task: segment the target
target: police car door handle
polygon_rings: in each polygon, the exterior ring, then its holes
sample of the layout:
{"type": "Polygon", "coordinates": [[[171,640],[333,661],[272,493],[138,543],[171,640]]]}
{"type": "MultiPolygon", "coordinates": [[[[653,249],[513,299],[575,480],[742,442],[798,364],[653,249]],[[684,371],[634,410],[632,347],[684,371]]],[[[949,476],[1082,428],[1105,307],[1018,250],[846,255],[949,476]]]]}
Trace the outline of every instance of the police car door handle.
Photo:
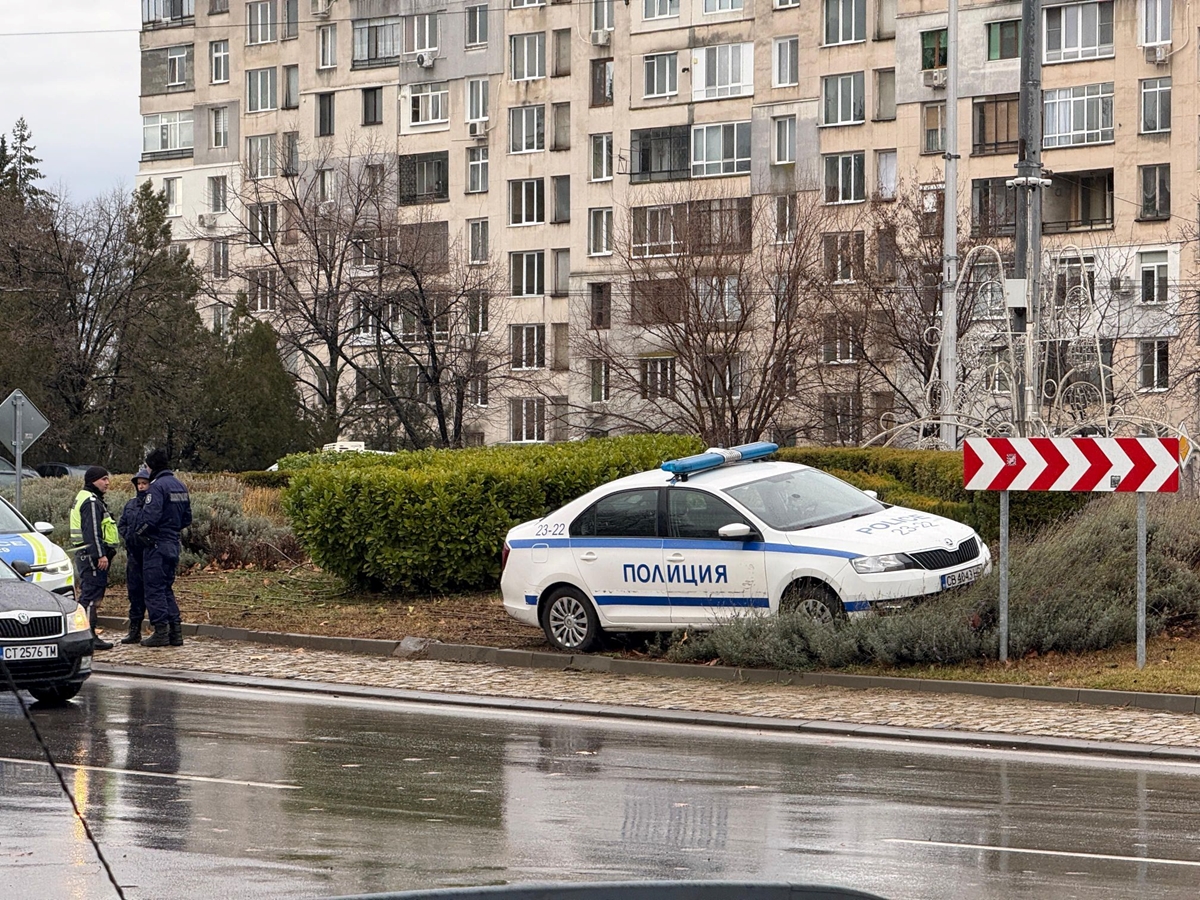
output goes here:
{"type": "Polygon", "coordinates": [[[591,562],[596,560],[597,556],[595,552],[590,550],[585,552],[580,555],[579,559],[584,562],[591,562]]]}
{"type": "Polygon", "coordinates": [[[668,556],[667,559],[668,562],[681,562],[685,560],[684,554],[676,552],[668,556]]]}

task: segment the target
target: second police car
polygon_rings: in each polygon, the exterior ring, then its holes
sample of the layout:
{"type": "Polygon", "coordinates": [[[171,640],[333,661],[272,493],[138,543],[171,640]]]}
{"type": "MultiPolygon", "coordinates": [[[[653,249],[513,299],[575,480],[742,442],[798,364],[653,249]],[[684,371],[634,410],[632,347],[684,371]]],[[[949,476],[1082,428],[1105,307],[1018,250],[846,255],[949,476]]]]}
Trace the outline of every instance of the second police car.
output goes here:
{"type": "Polygon", "coordinates": [[[662,464],[662,468],[615,480],[592,491],[544,517],[512,528],[506,537],[501,584],[505,611],[523,623],[542,627],[551,643],[565,651],[585,651],[596,647],[602,631],[661,631],[687,627],[710,628],[740,614],[801,610],[821,621],[898,603],[972,582],[991,568],[990,551],[970,526],[925,512],[884,504],[871,495],[813,467],[767,459],[778,446],[760,442],[727,450],[719,449],[662,464]]]}
{"type": "Polygon", "coordinates": [[[31,571],[30,581],[47,590],[68,597],[74,597],[74,587],[73,566],[66,552],[48,537],[54,526],[47,522],[30,523],[9,501],[0,498],[0,559],[11,565],[16,562],[27,563],[31,571]]]}

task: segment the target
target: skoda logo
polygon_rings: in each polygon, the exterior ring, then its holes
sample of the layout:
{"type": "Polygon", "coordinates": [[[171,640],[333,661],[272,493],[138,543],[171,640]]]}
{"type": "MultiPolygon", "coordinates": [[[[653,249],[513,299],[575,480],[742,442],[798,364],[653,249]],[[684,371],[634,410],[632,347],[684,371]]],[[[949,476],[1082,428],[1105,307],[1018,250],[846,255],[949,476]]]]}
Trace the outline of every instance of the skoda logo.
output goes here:
{"type": "Polygon", "coordinates": [[[16,615],[17,620],[20,624],[24,625],[28,625],[30,621],[30,617],[28,613],[23,611],[19,611],[16,615]]]}
{"type": "Polygon", "coordinates": [[[945,538],[944,543],[948,548],[952,548],[955,546],[955,542],[949,538],[945,538]]]}

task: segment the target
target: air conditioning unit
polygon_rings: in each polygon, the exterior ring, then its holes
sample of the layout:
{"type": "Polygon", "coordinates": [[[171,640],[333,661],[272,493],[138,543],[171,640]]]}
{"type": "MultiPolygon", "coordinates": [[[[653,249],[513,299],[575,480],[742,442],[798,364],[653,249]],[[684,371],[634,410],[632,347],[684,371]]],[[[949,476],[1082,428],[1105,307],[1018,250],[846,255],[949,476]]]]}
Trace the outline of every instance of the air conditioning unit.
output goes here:
{"type": "Polygon", "coordinates": [[[1110,292],[1119,295],[1129,295],[1133,293],[1135,287],[1133,279],[1127,276],[1115,276],[1110,279],[1110,292]]]}
{"type": "Polygon", "coordinates": [[[938,68],[923,71],[923,80],[924,86],[934,88],[945,88],[948,78],[948,71],[944,68],[938,68]]]}
{"type": "Polygon", "coordinates": [[[1144,47],[1146,62],[1153,63],[1159,65],[1164,65],[1169,63],[1172,50],[1172,45],[1167,43],[1144,47]]]}
{"type": "Polygon", "coordinates": [[[202,213],[197,215],[197,222],[200,228],[211,229],[216,228],[217,222],[217,214],[206,214],[202,213]]]}
{"type": "Polygon", "coordinates": [[[415,60],[418,66],[425,68],[431,68],[434,66],[435,58],[432,53],[418,53],[415,60]]]}
{"type": "Polygon", "coordinates": [[[468,133],[470,137],[477,138],[485,138],[487,135],[487,123],[484,121],[472,121],[468,123],[468,133]]]}
{"type": "Polygon", "coordinates": [[[311,0],[311,13],[314,17],[323,18],[329,17],[331,7],[333,0],[311,0]]]}
{"type": "Polygon", "coordinates": [[[591,33],[591,42],[593,46],[609,46],[611,42],[611,32],[607,30],[598,30],[591,33]]]}
{"type": "Polygon", "coordinates": [[[328,200],[319,202],[317,206],[317,211],[320,216],[328,216],[333,213],[335,206],[334,201],[328,200]]]}

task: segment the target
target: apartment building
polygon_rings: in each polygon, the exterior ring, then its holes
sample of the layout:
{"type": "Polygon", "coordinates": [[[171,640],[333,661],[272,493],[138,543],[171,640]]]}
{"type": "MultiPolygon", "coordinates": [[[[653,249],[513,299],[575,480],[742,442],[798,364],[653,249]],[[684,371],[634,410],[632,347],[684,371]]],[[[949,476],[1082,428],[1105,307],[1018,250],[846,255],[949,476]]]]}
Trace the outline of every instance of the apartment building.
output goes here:
{"type": "MultiPolygon", "coordinates": [[[[247,184],[296,179],[318,203],[333,204],[324,161],[349,153],[395,161],[397,212],[441,235],[445,253],[496,268],[489,317],[474,307],[472,333],[490,332],[502,360],[460,397],[469,442],[544,441],[648,427],[696,428],[696,419],[672,413],[670,402],[733,409],[754,383],[786,368],[790,399],[747,427],[769,437],[852,443],[931,411],[922,374],[856,368],[866,336],[836,323],[875,247],[869,211],[910,199],[940,228],[945,153],[955,150],[966,246],[997,245],[966,278],[986,285],[963,365],[976,368],[959,407],[979,421],[1003,417],[1013,382],[1001,277],[1015,223],[1012,178],[1016,159],[1021,3],[960,3],[957,148],[945,146],[947,11],[938,0],[293,0],[142,0],[142,175],[166,192],[175,232],[216,281],[203,315],[219,328],[236,293],[244,291],[252,312],[279,321],[272,279],[239,265],[277,226],[256,208],[239,210],[247,184]],[[708,242],[762,260],[790,238],[796,201],[826,210],[828,231],[806,251],[830,278],[819,294],[832,316],[809,346],[745,341],[685,389],[684,363],[639,309],[638,272],[695,247],[702,214],[708,242]],[[760,208],[775,220],[759,228],[760,208]]],[[[1042,15],[1044,211],[1043,398],[1054,428],[1113,413],[1176,422],[1196,418],[1195,225],[1198,34],[1171,0],[1046,1],[1042,15]]],[[[768,292],[717,266],[697,263],[701,317],[762,322],[745,312],[768,292]]],[[[350,406],[378,399],[349,368],[337,388],[350,406]]]]}

